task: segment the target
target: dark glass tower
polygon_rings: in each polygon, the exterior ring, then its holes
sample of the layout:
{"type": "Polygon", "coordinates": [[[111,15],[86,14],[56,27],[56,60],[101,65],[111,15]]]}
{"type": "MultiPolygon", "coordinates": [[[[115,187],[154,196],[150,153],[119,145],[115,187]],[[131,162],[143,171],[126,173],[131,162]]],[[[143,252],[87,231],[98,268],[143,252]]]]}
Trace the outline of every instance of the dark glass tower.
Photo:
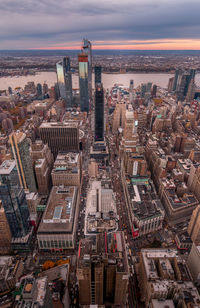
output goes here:
{"type": "Polygon", "coordinates": [[[98,85],[96,86],[95,97],[95,141],[103,141],[104,139],[104,96],[103,87],[102,85],[98,85]]]}
{"type": "Polygon", "coordinates": [[[70,64],[70,58],[68,57],[64,57],[62,61],[58,62],[56,65],[57,73],[57,77],[60,95],[61,98],[65,100],[66,104],[66,108],[71,108],[73,99],[72,96],[72,80],[70,64]]]}
{"type": "Polygon", "coordinates": [[[101,66],[95,66],[94,71],[95,69],[95,89],[97,85],[100,84],[101,84],[102,80],[101,82],[101,73],[102,69],[101,66]]]}
{"type": "Polygon", "coordinates": [[[37,98],[40,99],[44,98],[42,97],[43,93],[42,92],[42,86],[39,82],[36,87],[37,94],[37,98]]]}
{"type": "Polygon", "coordinates": [[[29,212],[27,204],[24,190],[20,187],[20,183],[17,170],[16,165],[14,161],[4,161],[0,167],[0,182],[1,180],[0,189],[0,198],[2,202],[7,220],[11,231],[12,237],[18,238],[24,236],[28,233],[29,229],[29,212]]]}
{"type": "Polygon", "coordinates": [[[80,97],[80,107],[82,112],[88,112],[89,110],[89,98],[88,93],[89,95],[88,88],[88,55],[84,53],[82,53],[78,55],[79,71],[79,79],[80,97]]]}

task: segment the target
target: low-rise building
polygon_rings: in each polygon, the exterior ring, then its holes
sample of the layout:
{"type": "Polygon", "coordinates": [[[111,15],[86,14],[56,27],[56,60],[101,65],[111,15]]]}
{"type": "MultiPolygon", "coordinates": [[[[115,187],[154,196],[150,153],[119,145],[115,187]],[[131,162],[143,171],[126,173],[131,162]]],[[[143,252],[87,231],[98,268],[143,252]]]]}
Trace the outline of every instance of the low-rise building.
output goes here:
{"type": "Polygon", "coordinates": [[[87,197],[86,209],[85,218],[85,234],[89,234],[103,232],[112,232],[117,230],[118,226],[118,222],[116,206],[115,197],[112,189],[111,188],[111,182],[107,182],[93,181],[88,192],[87,197]]]}
{"type": "Polygon", "coordinates": [[[200,301],[200,297],[198,292],[192,281],[191,282],[192,278],[188,268],[186,262],[180,258],[179,258],[176,250],[164,249],[142,249],[140,256],[140,262],[138,266],[138,270],[139,276],[138,276],[141,293],[141,300],[145,302],[145,307],[149,307],[149,303],[152,303],[152,299],[161,300],[173,300],[174,304],[176,303],[179,307],[199,307],[200,301]]]}
{"type": "Polygon", "coordinates": [[[82,154],[78,153],[68,152],[70,153],[59,153],[57,156],[56,160],[55,160],[53,169],[51,173],[52,178],[53,186],[65,185],[66,186],[76,186],[80,187],[81,183],[82,175],[82,160],[81,155],[82,154]]]}
{"type": "Polygon", "coordinates": [[[31,276],[29,276],[22,280],[21,283],[22,290],[20,295],[17,295],[16,298],[14,307],[19,308],[36,307],[47,308],[51,308],[53,307],[52,298],[48,284],[48,282],[47,277],[44,277],[36,279],[31,276]]]}
{"type": "Polygon", "coordinates": [[[169,179],[163,178],[160,183],[160,189],[159,191],[160,197],[165,209],[167,221],[171,224],[175,224],[185,220],[185,219],[189,219],[193,211],[199,203],[197,199],[193,194],[194,193],[185,193],[181,196],[177,194],[176,187],[175,183],[171,180],[167,180],[169,179]]]}
{"type": "Polygon", "coordinates": [[[156,192],[152,181],[147,177],[140,177],[134,178],[134,177],[126,181],[125,186],[125,190],[126,198],[129,209],[131,223],[132,227],[133,235],[136,228],[138,230],[137,235],[141,236],[142,235],[146,234],[162,229],[163,221],[165,216],[165,212],[161,202],[156,192]]]}
{"type": "Polygon", "coordinates": [[[77,223],[79,208],[80,194],[78,188],[74,186],[54,186],[51,191],[45,211],[38,229],[37,236],[39,247],[41,250],[45,250],[58,251],[68,249],[73,249],[75,246],[75,239],[77,223]]]}
{"type": "Polygon", "coordinates": [[[0,257],[0,292],[3,292],[14,289],[17,281],[21,277],[23,273],[24,267],[23,263],[21,259],[16,261],[13,257],[5,256],[7,257],[0,257]]]}

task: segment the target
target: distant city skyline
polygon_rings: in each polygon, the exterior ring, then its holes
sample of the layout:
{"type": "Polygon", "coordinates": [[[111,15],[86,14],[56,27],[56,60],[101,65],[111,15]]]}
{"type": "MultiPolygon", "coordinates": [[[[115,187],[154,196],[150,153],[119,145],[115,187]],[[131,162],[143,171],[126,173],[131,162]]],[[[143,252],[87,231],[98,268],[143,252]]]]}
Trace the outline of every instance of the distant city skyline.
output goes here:
{"type": "Polygon", "coordinates": [[[148,0],[141,0],[140,2],[135,0],[126,0],[122,1],[116,0],[107,1],[103,0],[101,2],[94,0],[60,1],[32,0],[27,1],[23,0],[16,1],[12,0],[1,0],[0,7],[1,18],[0,23],[1,28],[0,37],[0,49],[80,49],[81,42],[83,37],[87,37],[92,43],[94,49],[126,49],[171,50],[176,49],[185,50],[196,50],[200,49],[200,36],[199,31],[200,23],[199,19],[200,3],[198,0],[191,0],[186,3],[181,0],[170,1],[148,0]]]}

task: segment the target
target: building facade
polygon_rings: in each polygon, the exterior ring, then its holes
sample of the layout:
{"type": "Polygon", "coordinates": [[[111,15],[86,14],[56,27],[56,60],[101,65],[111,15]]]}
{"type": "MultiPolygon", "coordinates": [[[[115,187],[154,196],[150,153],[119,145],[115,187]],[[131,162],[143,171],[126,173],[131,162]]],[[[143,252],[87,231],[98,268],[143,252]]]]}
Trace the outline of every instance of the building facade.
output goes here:
{"type": "Polygon", "coordinates": [[[39,129],[40,132],[40,136],[43,142],[48,145],[55,159],[59,151],[60,152],[66,152],[70,151],[77,152],[79,151],[79,124],[74,121],[61,123],[57,122],[54,122],[42,123],[39,129]]]}
{"type": "Polygon", "coordinates": [[[95,141],[103,141],[104,139],[104,94],[103,87],[102,85],[98,85],[97,87],[96,85],[95,98],[95,141]]]}
{"type": "Polygon", "coordinates": [[[79,71],[79,79],[80,97],[80,107],[82,112],[88,112],[89,110],[89,99],[88,74],[88,68],[89,70],[88,63],[88,55],[84,53],[78,55],[79,71]]]}
{"type": "Polygon", "coordinates": [[[9,136],[9,140],[13,157],[15,160],[17,168],[19,178],[21,187],[25,189],[29,189],[30,192],[35,192],[37,191],[34,174],[33,170],[32,161],[30,154],[30,143],[28,139],[24,133],[20,132],[18,133],[13,133],[9,136]]]}

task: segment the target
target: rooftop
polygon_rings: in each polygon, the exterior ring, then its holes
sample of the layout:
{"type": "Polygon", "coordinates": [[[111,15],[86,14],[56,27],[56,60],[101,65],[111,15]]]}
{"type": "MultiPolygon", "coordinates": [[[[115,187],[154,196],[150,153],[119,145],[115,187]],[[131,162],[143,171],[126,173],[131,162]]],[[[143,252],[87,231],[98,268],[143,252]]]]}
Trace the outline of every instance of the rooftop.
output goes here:
{"type": "Polygon", "coordinates": [[[44,122],[40,125],[40,129],[43,128],[78,128],[78,123],[74,121],[70,121],[66,122],[44,122]]]}
{"type": "Polygon", "coordinates": [[[95,262],[97,264],[103,262],[103,260],[107,259],[109,264],[116,265],[116,270],[119,272],[126,272],[128,275],[128,265],[125,245],[124,236],[123,232],[119,231],[118,232],[110,233],[109,234],[105,233],[97,234],[96,236],[92,236],[82,239],[79,245],[78,267],[84,267],[90,266],[91,262],[95,262]]]}
{"type": "Polygon", "coordinates": [[[107,232],[117,230],[117,214],[114,193],[113,195],[113,190],[109,187],[109,183],[98,181],[92,181],[91,184],[90,189],[87,196],[86,210],[85,219],[85,233],[93,233],[102,232],[106,230],[107,232]]]}
{"type": "Polygon", "coordinates": [[[145,219],[158,216],[163,215],[164,211],[163,207],[159,198],[154,189],[153,185],[151,181],[147,181],[148,184],[145,185],[142,181],[140,185],[139,179],[141,179],[139,177],[137,182],[128,184],[128,190],[132,205],[132,210],[134,214],[134,216],[138,217],[138,219],[145,219]],[[137,184],[139,185],[134,185],[137,184]]]}
{"type": "Polygon", "coordinates": [[[13,169],[14,167],[15,169],[16,164],[14,160],[5,160],[0,166],[0,175],[7,175],[5,174],[9,175],[13,169]]]}
{"type": "Polygon", "coordinates": [[[71,233],[73,229],[74,216],[75,214],[76,200],[77,188],[73,186],[54,186],[51,191],[49,198],[43,218],[38,230],[38,233],[49,232],[53,233],[58,232],[71,233]]]}

